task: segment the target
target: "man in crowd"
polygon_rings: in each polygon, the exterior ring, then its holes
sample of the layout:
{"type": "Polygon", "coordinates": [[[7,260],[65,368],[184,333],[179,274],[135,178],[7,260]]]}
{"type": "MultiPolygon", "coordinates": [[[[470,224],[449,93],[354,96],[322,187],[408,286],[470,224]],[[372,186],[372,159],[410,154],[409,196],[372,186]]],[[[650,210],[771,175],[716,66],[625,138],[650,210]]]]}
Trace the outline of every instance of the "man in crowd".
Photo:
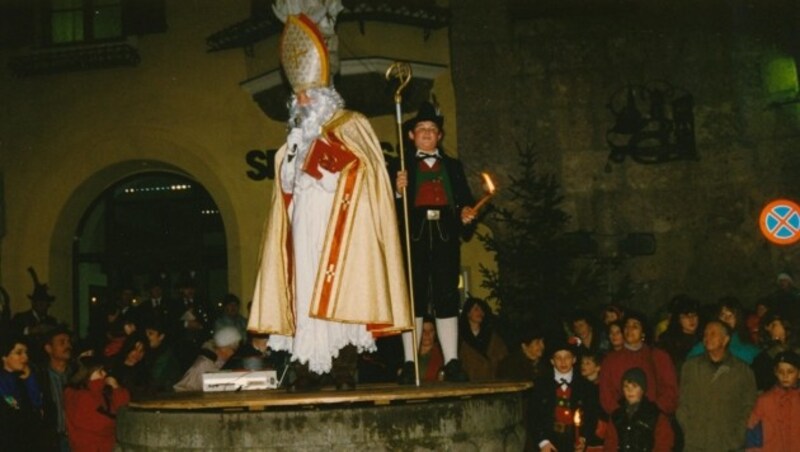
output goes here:
{"type": "Polygon", "coordinates": [[[165,322],[170,317],[170,309],[174,307],[172,302],[164,294],[164,279],[159,275],[152,279],[148,288],[149,297],[144,300],[140,303],[134,309],[133,317],[139,330],[144,330],[145,326],[155,321],[165,322]]]}
{"type": "Polygon", "coordinates": [[[39,338],[58,325],[56,318],[48,314],[49,309],[55,297],[49,293],[48,285],[39,283],[38,278],[31,267],[29,270],[33,278],[34,284],[33,292],[28,297],[31,302],[31,309],[15,314],[11,320],[12,326],[17,333],[36,338],[39,338]]]}
{"type": "Polygon", "coordinates": [[[76,363],[72,355],[73,350],[71,333],[65,327],[61,326],[51,330],[45,335],[43,348],[45,353],[45,359],[37,369],[35,375],[43,394],[43,416],[45,428],[54,450],[69,451],[69,444],[66,434],[66,428],[63,392],[70,378],[76,369],[76,363]]]}
{"type": "MultiPolygon", "coordinates": [[[[445,364],[444,369],[445,381],[465,381],[467,377],[458,359],[458,312],[460,301],[459,284],[461,239],[469,235],[471,228],[467,227],[475,218],[474,199],[470,191],[462,165],[459,161],[448,156],[439,146],[443,135],[443,118],[431,103],[425,102],[420,106],[417,115],[405,124],[414,147],[406,159],[406,172],[391,167],[398,193],[406,190],[409,214],[410,243],[417,339],[421,334],[423,315],[434,315],[445,364]]],[[[405,361],[400,377],[400,384],[411,384],[415,383],[414,364],[414,345],[411,331],[403,334],[405,361]]],[[[402,204],[398,209],[402,217],[402,204]]]]}
{"type": "MultiPolygon", "coordinates": [[[[290,131],[286,143],[276,154],[276,177],[248,328],[252,332],[269,333],[271,349],[291,352],[297,378],[289,385],[289,390],[310,390],[318,387],[323,374],[330,373],[338,390],[354,389],[358,350],[376,350],[372,331],[397,331],[411,328],[407,292],[392,193],[381,148],[372,128],[361,114],[343,109],[344,101],[331,84],[329,54],[317,24],[300,11],[290,9],[279,14],[285,22],[280,51],[282,67],[294,92],[290,104],[290,131]]],[[[319,20],[332,15],[325,13],[319,20]]]]}
{"type": "Polygon", "coordinates": [[[40,362],[46,359],[42,348],[47,334],[58,326],[58,320],[47,313],[55,297],[49,293],[48,285],[40,283],[34,269],[30,267],[28,270],[32,277],[34,286],[32,292],[28,297],[31,302],[31,309],[15,314],[11,320],[11,331],[18,334],[25,336],[30,346],[30,357],[33,362],[40,362]]]}
{"type": "Polygon", "coordinates": [[[179,292],[179,298],[173,302],[173,306],[169,311],[174,323],[176,330],[174,337],[177,344],[176,353],[183,369],[188,367],[205,341],[211,336],[211,320],[208,307],[199,297],[197,293],[197,283],[191,273],[182,277],[178,284],[179,292]]]}
{"type": "Polygon", "coordinates": [[[684,363],[681,374],[680,396],[677,417],[684,434],[685,451],[720,451],[743,450],[745,443],[746,422],[754,405],[757,394],[755,379],[753,373],[748,365],[731,354],[727,348],[731,338],[731,332],[728,326],[720,320],[714,319],[706,325],[703,338],[706,352],[702,355],[691,358],[684,363]]]}

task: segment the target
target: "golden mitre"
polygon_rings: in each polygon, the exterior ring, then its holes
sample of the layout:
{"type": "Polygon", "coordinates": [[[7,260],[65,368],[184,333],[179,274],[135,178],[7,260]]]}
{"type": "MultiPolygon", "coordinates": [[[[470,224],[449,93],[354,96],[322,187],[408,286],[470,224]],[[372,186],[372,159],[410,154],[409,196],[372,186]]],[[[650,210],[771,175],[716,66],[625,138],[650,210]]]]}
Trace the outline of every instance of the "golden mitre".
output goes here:
{"type": "Polygon", "coordinates": [[[298,93],[308,89],[329,86],[329,56],[324,40],[317,26],[310,18],[303,14],[288,16],[280,41],[280,53],[281,63],[288,80],[294,92],[298,93]]]}

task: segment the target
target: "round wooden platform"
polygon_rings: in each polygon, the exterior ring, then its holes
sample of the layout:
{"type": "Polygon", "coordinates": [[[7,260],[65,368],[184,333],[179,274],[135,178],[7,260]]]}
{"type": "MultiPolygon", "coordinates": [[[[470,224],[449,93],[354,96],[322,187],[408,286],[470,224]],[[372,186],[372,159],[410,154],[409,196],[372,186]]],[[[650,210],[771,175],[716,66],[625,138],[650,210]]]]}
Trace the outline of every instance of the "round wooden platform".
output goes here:
{"type": "Polygon", "coordinates": [[[307,393],[289,393],[284,390],[247,391],[218,393],[181,393],[133,403],[119,413],[117,420],[118,448],[123,451],[164,451],[185,450],[232,451],[255,450],[263,451],[414,450],[504,451],[521,450],[526,439],[522,417],[524,394],[532,385],[527,382],[486,382],[488,383],[437,384],[414,387],[393,385],[362,385],[356,391],[340,392],[333,389],[307,393]]]}

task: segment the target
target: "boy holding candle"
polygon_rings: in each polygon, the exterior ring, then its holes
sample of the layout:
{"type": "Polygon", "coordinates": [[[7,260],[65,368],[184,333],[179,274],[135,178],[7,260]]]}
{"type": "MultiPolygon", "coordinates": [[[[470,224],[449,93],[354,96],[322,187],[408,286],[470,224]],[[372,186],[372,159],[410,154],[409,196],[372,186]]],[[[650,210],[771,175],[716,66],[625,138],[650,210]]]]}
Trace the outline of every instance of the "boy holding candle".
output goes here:
{"type": "Polygon", "coordinates": [[[574,342],[566,341],[555,345],[550,351],[552,369],[540,377],[535,382],[530,406],[529,433],[541,452],[584,450],[587,437],[592,436],[596,429],[600,409],[596,389],[575,368],[577,357],[577,348],[574,342]]]}

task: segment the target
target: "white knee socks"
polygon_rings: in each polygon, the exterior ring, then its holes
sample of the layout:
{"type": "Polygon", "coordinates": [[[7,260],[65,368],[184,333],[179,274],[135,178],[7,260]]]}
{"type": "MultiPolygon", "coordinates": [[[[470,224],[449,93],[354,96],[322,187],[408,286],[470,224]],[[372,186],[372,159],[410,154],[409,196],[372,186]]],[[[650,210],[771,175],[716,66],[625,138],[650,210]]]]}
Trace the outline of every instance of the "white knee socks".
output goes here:
{"type": "Polygon", "coordinates": [[[406,331],[402,333],[402,340],[403,344],[405,361],[408,362],[408,361],[415,362],[414,353],[419,343],[421,337],[423,321],[422,317],[415,317],[415,326],[417,345],[415,348],[413,345],[413,335],[411,331],[406,331]]]}
{"type": "Polygon", "coordinates": [[[441,346],[445,365],[451,360],[458,358],[458,317],[451,317],[449,318],[436,318],[437,335],[441,346]]]}

